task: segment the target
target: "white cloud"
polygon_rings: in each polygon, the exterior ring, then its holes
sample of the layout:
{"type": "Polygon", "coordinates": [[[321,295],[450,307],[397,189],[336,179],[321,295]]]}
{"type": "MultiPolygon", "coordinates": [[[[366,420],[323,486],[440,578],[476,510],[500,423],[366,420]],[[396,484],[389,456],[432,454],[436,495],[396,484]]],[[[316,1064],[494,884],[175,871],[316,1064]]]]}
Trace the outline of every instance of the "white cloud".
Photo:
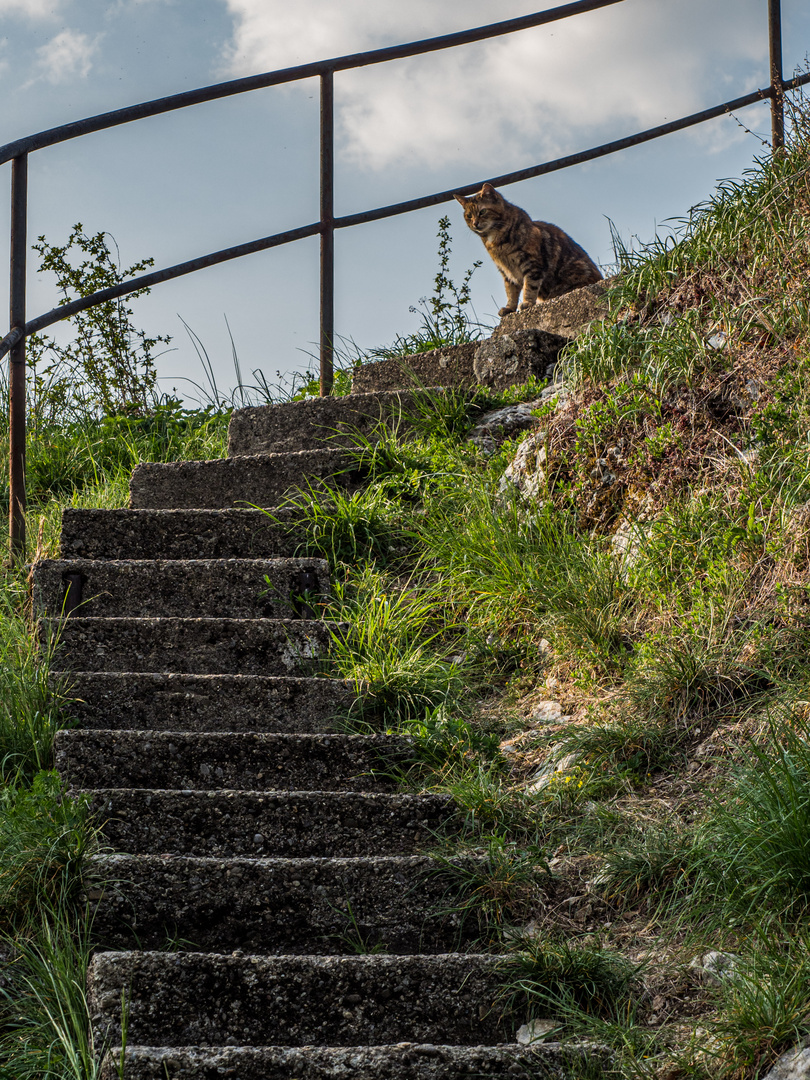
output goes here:
{"type": "MultiPolygon", "coordinates": [[[[456,160],[484,167],[491,174],[514,167],[528,159],[539,161],[587,145],[583,138],[598,142],[686,114],[743,92],[761,76],[765,82],[766,32],[761,4],[756,0],[626,0],[621,4],[499,39],[335,75],[335,92],[343,153],[358,164],[375,169],[456,160]]],[[[239,76],[449,32],[525,14],[527,0],[373,0],[225,0],[235,24],[225,55],[228,74],[239,76]]]]}
{"type": "Polygon", "coordinates": [[[59,0],[0,0],[0,14],[20,14],[33,19],[47,18],[55,15],[61,5],[59,0]]]}
{"type": "Polygon", "coordinates": [[[67,29],[62,31],[44,45],[37,49],[37,65],[40,77],[53,84],[64,83],[76,78],[86,78],[91,70],[93,57],[98,47],[99,37],[92,39],[84,33],[67,29]]]}

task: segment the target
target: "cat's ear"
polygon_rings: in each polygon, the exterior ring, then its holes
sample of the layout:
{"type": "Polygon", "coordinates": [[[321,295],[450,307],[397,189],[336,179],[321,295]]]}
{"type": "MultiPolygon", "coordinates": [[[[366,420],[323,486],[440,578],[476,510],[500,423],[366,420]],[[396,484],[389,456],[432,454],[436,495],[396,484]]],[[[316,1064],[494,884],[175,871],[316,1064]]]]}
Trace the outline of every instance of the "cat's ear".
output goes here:
{"type": "Polygon", "coordinates": [[[463,206],[461,207],[466,207],[467,203],[470,202],[468,198],[455,192],[453,197],[463,206]]]}
{"type": "Polygon", "coordinates": [[[480,194],[488,198],[500,199],[499,194],[493,186],[489,183],[483,183],[480,194]]]}

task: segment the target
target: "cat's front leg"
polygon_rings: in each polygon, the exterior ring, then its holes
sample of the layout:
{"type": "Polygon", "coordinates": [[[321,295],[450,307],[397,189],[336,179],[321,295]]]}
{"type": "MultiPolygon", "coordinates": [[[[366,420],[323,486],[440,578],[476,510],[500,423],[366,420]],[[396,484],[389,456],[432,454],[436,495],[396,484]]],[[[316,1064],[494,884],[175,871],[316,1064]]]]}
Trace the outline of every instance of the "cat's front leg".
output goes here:
{"type": "Polygon", "coordinates": [[[527,275],[523,282],[523,299],[518,309],[523,310],[534,307],[536,303],[540,287],[540,283],[530,279],[527,275]]]}
{"type": "Polygon", "coordinates": [[[499,316],[502,317],[516,311],[518,307],[518,302],[521,289],[520,285],[502,274],[505,286],[507,298],[507,304],[499,310],[499,316]]]}

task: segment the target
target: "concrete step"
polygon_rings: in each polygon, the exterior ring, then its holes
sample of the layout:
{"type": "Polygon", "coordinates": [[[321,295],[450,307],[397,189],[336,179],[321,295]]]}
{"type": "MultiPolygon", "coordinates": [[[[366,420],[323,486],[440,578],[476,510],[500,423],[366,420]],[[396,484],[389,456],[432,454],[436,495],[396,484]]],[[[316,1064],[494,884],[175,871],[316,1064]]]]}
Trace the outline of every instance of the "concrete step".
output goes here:
{"type": "Polygon", "coordinates": [[[435,843],[435,834],[450,822],[456,812],[450,797],[439,795],[378,794],[347,792],[257,792],[221,789],[216,791],[123,789],[99,789],[90,792],[92,809],[107,844],[117,851],[133,854],[176,854],[212,857],[264,856],[305,857],[344,857],[411,854],[435,843]]]}
{"type": "Polygon", "coordinates": [[[65,711],[80,727],[97,730],[218,731],[328,732],[335,730],[335,718],[347,716],[358,697],[354,685],[345,680],[247,675],[197,675],[166,673],[95,672],[51,672],[52,683],[66,698],[65,711]]]}
{"type": "Polygon", "coordinates": [[[304,536],[295,528],[293,510],[275,507],[271,512],[282,524],[275,524],[263,510],[245,509],[210,510],[188,510],[76,509],[66,508],[62,513],[61,558],[108,559],[194,559],[291,557],[295,555],[304,536]]]}
{"type": "Polygon", "coordinates": [[[514,1023],[501,1017],[499,958],[479,955],[449,954],[404,957],[379,955],[323,957],[234,955],[148,952],[96,952],[88,972],[88,1004],[97,1046],[120,1038],[122,991],[128,991],[128,1042],[139,1044],[167,1046],[224,1045],[344,1046],[408,1042],[471,1045],[505,1042],[513,1038],[514,1023]]]}
{"type": "Polygon", "coordinates": [[[246,560],[230,559],[206,560],[41,560],[32,569],[35,612],[57,617],[75,606],[75,614],[85,617],[209,617],[295,619],[305,614],[311,618],[320,612],[319,603],[329,595],[329,572],[327,563],[320,559],[279,558],[246,560]]]}
{"type": "Polygon", "coordinates": [[[330,641],[330,624],[314,620],[232,619],[224,618],[89,618],[72,616],[60,624],[45,619],[41,632],[59,640],[53,666],[65,671],[158,672],[172,671],[193,674],[254,674],[271,675],[312,674],[327,653],[330,641]]]}
{"type": "Polygon", "coordinates": [[[473,366],[474,356],[480,342],[472,342],[397,358],[392,358],[364,364],[354,370],[352,381],[352,395],[365,395],[399,389],[411,390],[422,387],[435,387],[474,388],[477,382],[473,366]]]}
{"type": "Polygon", "coordinates": [[[214,790],[218,788],[257,791],[326,791],[350,789],[354,791],[397,790],[396,773],[413,761],[412,744],[406,739],[382,735],[245,733],[205,733],[71,730],[58,732],[55,741],[55,765],[61,776],[74,790],[103,787],[214,790]]]}
{"type": "Polygon", "coordinates": [[[447,952],[469,945],[480,932],[475,918],[463,919],[451,909],[458,887],[446,867],[426,857],[231,859],[118,855],[92,857],[86,868],[86,887],[86,897],[93,906],[93,942],[105,948],[161,949],[168,941],[183,942],[172,947],[202,951],[230,952],[236,948],[264,954],[340,954],[378,951],[396,954],[447,952]]]}
{"type": "Polygon", "coordinates": [[[312,483],[322,482],[350,489],[357,488],[362,480],[356,471],[352,454],[346,449],[316,449],[290,453],[263,454],[204,461],[140,464],[134,469],[130,483],[130,503],[134,509],[174,509],[181,508],[218,509],[234,507],[272,507],[308,480],[312,483]]]}
{"type": "Polygon", "coordinates": [[[410,428],[409,415],[421,405],[429,407],[431,396],[443,393],[442,387],[429,390],[391,391],[351,395],[346,397],[324,397],[284,404],[245,408],[233,411],[229,425],[228,442],[228,456],[247,455],[271,452],[295,452],[318,446],[333,448],[357,445],[357,433],[368,438],[383,421],[390,430],[406,431],[410,428]]]}
{"type": "MultiPolygon", "coordinates": [[[[589,1076],[597,1076],[600,1064],[607,1070],[607,1055],[592,1048],[547,1043],[537,1044],[531,1049],[514,1044],[493,1046],[453,1046],[412,1043],[376,1046],[331,1047],[158,1047],[133,1045],[129,1043],[124,1054],[124,1080],[221,1080],[222,1076],[242,1080],[411,1080],[457,1080],[462,1077],[496,1080],[582,1080],[587,1062],[590,1066],[589,1076]]],[[[100,1080],[119,1080],[118,1067],[120,1056],[111,1057],[100,1080]]]]}

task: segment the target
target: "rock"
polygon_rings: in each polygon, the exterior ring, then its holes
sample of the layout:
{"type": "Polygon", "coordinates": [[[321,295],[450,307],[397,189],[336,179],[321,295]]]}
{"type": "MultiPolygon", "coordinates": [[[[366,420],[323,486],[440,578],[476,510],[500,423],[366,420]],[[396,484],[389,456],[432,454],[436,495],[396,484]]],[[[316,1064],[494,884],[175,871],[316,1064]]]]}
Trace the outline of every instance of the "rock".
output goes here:
{"type": "Polygon", "coordinates": [[[473,368],[477,382],[482,385],[496,389],[503,389],[526,382],[532,376],[542,379],[548,378],[548,370],[556,364],[557,356],[566,342],[566,338],[537,329],[518,329],[511,333],[492,337],[478,346],[473,359],[473,368]]]}
{"type": "Polygon", "coordinates": [[[694,958],[689,965],[690,970],[694,970],[703,983],[719,986],[725,981],[733,979],[737,973],[740,958],[733,954],[713,950],[694,958]]]}
{"type": "Polygon", "coordinates": [[[477,445],[485,454],[492,454],[501,443],[523,431],[530,429],[537,423],[536,418],[532,414],[532,410],[539,408],[543,401],[539,400],[516,404],[499,409],[484,415],[468,435],[467,441],[477,445]]]}
{"type": "Polygon", "coordinates": [[[527,499],[536,499],[545,488],[547,455],[543,432],[537,432],[526,437],[518,448],[514,458],[504,471],[499,484],[500,494],[517,493],[527,499]]]}
{"type": "Polygon", "coordinates": [[[569,391],[566,385],[561,381],[555,379],[549,386],[545,387],[541,393],[541,403],[545,404],[555,398],[557,405],[564,404],[569,395],[569,391]]]}
{"type": "Polygon", "coordinates": [[[549,1019],[536,1019],[530,1021],[519,1028],[516,1035],[516,1040],[519,1045],[529,1045],[536,1042],[541,1041],[552,1031],[559,1026],[556,1021],[549,1019]]]}
{"type": "Polygon", "coordinates": [[[614,279],[606,279],[549,300],[538,302],[534,307],[505,316],[493,333],[493,337],[506,334],[512,335],[520,329],[534,327],[569,339],[575,337],[593,321],[604,319],[609,314],[606,292],[614,279]]]}
{"type": "Polygon", "coordinates": [[[562,715],[562,707],[559,702],[551,700],[545,700],[537,703],[531,713],[531,720],[547,723],[553,723],[559,721],[562,715]]]}
{"type": "Polygon", "coordinates": [[[707,343],[710,348],[714,350],[720,350],[725,348],[728,342],[727,334],[723,331],[717,331],[708,338],[707,343]]]}
{"type": "Polygon", "coordinates": [[[572,752],[565,755],[558,760],[554,757],[557,747],[553,747],[550,758],[534,775],[524,789],[528,793],[538,793],[548,786],[553,776],[566,773],[577,764],[579,757],[578,752],[572,752]]]}
{"type": "Polygon", "coordinates": [[[771,1070],[766,1075],[762,1080],[810,1080],[810,1048],[798,1046],[793,1048],[786,1053],[782,1055],[771,1070]]]}

